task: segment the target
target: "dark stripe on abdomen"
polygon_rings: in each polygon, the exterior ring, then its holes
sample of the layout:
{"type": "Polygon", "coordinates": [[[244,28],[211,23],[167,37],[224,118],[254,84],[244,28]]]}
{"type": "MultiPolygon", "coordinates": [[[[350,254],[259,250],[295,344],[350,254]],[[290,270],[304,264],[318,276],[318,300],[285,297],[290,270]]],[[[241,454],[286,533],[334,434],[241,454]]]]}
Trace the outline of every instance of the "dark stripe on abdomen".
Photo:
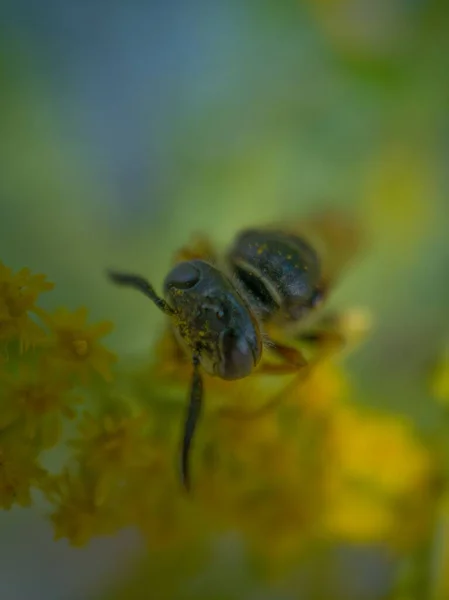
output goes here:
{"type": "Polygon", "coordinates": [[[261,312],[261,316],[265,319],[274,314],[279,309],[279,305],[274,298],[272,294],[265,284],[262,277],[256,273],[236,265],[234,265],[234,273],[238,280],[249,297],[252,304],[255,304],[256,308],[261,312]]]}

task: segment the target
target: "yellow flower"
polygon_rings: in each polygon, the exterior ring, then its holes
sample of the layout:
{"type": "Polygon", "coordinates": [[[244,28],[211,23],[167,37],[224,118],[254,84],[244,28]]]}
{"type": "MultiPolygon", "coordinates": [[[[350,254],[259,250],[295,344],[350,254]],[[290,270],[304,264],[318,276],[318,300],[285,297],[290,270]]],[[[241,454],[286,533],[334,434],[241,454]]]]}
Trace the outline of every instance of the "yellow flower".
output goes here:
{"type": "Polygon", "coordinates": [[[150,432],[151,426],[158,423],[149,421],[145,414],[134,414],[127,402],[119,399],[114,399],[110,406],[105,405],[105,412],[99,416],[85,415],[79,427],[80,437],[70,445],[75,448],[76,472],[65,471],[60,477],[55,478],[53,487],[49,491],[49,497],[57,508],[52,517],[58,536],[66,536],[75,545],[84,543],[100,532],[111,532],[123,527],[136,526],[145,537],[150,547],[158,549],[179,544],[181,539],[191,539],[192,535],[196,535],[191,526],[191,520],[187,515],[191,510],[185,500],[180,484],[173,467],[173,448],[170,441],[150,432]]]}
{"type": "Polygon", "coordinates": [[[36,449],[24,440],[20,438],[20,430],[15,437],[6,438],[2,435],[0,442],[0,506],[8,511],[14,503],[23,506],[27,506],[31,504],[31,496],[30,491],[32,487],[40,487],[44,481],[46,473],[36,462],[36,449]]]}
{"type": "MultiPolygon", "coordinates": [[[[328,360],[322,360],[304,375],[300,372],[296,374],[276,375],[256,373],[249,377],[238,380],[229,381],[203,374],[205,394],[207,398],[204,411],[218,412],[225,418],[236,419],[243,418],[245,422],[250,418],[267,414],[275,414],[278,407],[288,404],[293,404],[304,410],[309,406],[311,411],[327,411],[338,397],[342,395],[348,387],[347,379],[340,368],[328,360]]],[[[181,350],[170,330],[166,330],[156,344],[153,352],[154,362],[135,376],[135,390],[137,394],[144,394],[157,383],[167,396],[183,394],[185,400],[192,373],[192,366],[181,350]]],[[[272,356],[266,360],[272,362],[272,356]]]]}
{"type": "Polygon", "coordinates": [[[16,339],[20,340],[21,347],[25,349],[31,345],[41,342],[45,337],[45,332],[29,317],[28,312],[38,312],[35,303],[40,293],[54,289],[54,285],[46,280],[45,275],[32,275],[28,269],[24,268],[15,274],[7,267],[0,262],[0,342],[7,343],[16,339]]]}
{"type": "Polygon", "coordinates": [[[100,344],[98,340],[108,334],[113,328],[112,322],[104,321],[94,325],[87,325],[87,309],[81,307],[73,313],[62,307],[54,313],[43,318],[51,330],[53,336],[49,343],[49,357],[60,363],[70,372],[79,376],[82,382],[86,383],[93,371],[109,382],[112,378],[110,367],[116,360],[116,356],[100,344]]]}
{"type": "Polygon", "coordinates": [[[52,447],[58,441],[62,425],[62,417],[72,418],[76,415],[73,406],[81,400],[70,393],[70,384],[66,381],[62,380],[49,370],[38,366],[22,363],[15,373],[3,373],[0,377],[2,388],[0,392],[0,430],[18,422],[23,423],[26,436],[35,440],[42,449],[52,447]]]}
{"type": "Polygon", "coordinates": [[[401,543],[406,539],[410,542],[419,537],[431,513],[432,492],[436,474],[433,457],[416,436],[408,422],[397,417],[389,416],[350,407],[343,407],[334,415],[332,440],[328,461],[328,506],[326,518],[326,527],[331,534],[341,538],[359,542],[378,541],[390,543],[401,543]]]}
{"type": "Polygon", "coordinates": [[[179,548],[188,543],[206,537],[209,532],[205,518],[200,518],[202,506],[198,502],[190,501],[183,493],[173,468],[174,464],[173,455],[168,444],[160,440],[151,442],[152,457],[148,459],[147,465],[139,468],[127,477],[125,485],[117,492],[117,502],[120,506],[126,526],[134,526],[143,534],[149,549],[157,551],[179,548]]]}
{"type": "MultiPolygon", "coordinates": [[[[291,427],[285,427],[282,406],[260,417],[252,419],[224,418],[218,413],[210,413],[199,433],[193,459],[195,478],[195,497],[203,525],[214,531],[238,531],[252,554],[264,561],[266,571],[270,564],[277,572],[282,565],[286,566],[301,553],[304,547],[316,533],[323,509],[323,469],[325,456],[322,449],[326,442],[326,431],[320,419],[288,415],[291,427]]],[[[298,395],[301,388],[296,389],[298,395]]]]}
{"type": "MultiPolygon", "coordinates": [[[[41,349],[12,357],[0,372],[0,506],[29,505],[33,486],[42,490],[51,504],[55,536],[68,538],[72,544],[83,545],[95,536],[111,534],[124,527],[136,526],[152,550],[190,548],[222,532],[237,531],[252,557],[261,562],[264,574],[279,574],[302,559],[304,553],[316,540],[378,542],[406,550],[429,533],[435,501],[436,459],[416,436],[410,424],[400,418],[363,410],[350,404],[354,392],[344,371],[332,361],[333,350],[304,373],[275,377],[258,373],[235,383],[204,376],[205,408],[197,429],[191,455],[193,489],[186,495],[176,469],[192,366],[167,333],[153,351],[154,363],[136,375],[123,370],[119,386],[103,386],[103,393],[88,385],[94,372],[109,381],[115,356],[98,341],[113,328],[109,322],[88,325],[86,308],[71,312],[63,308],[50,315],[35,306],[36,296],[50,285],[40,276],[32,276],[25,270],[14,276],[4,266],[0,270],[0,323],[12,328],[4,339],[31,342],[27,311],[35,312],[50,330],[41,349]],[[49,477],[38,463],[39,453],[56,442],[63,417],[73,418],[76,398],[72,396],[73,376],[79,377],[94,404],[79,422],[75,440],[69,443],[71,455],[61,474],[49,477]]],[[[352,311],[341,322],[356,342],[368,327],[364,313],[352,311]]],[[[8,354],[6,343],[1,349],[8,354]]]]}
{"type": "Polygon", "coordinates": [[[109,506],[105,505],[99,507],[95,501],[95,489],[92,481],[82,470],[72,471],[65,469],[62,474],[50,479],[45,489],[48,498],[55,507],[55,511],[50,515],[53,523],[55,539],[66,538],[75,546],[85,545],[94,536],[110,534],[120,527],[120,522],[109,506]]]}
{"type": "Polygon", "coordinates": [[[300,409],[302,416],[307,415],[311,417],[323,417],[338,409],[342,401],[348,398],[350,394],[350,382],[348,377],[341,367],[330,360],[323,360],[312,369],[305,380],[301,382],[300,387],[294,387],[285,399],[285,403],[296,406],[300,409]]]}
{"type": "Polygon", "coordinates": [[[123,478],[133,474],[137,467],[145,465],[152,453],[152,448],[147,439],[148,420],[146,415],[142,412],[135,415],[125,401],[120,402],[116,400],[104,405],[105,413],[97,417],[86,413],[79,426],[80,437],[69,444],[75,449],[75,457],[95,479],[94,487],[95,502],[99,505],[103,503],[117,485],[122,485],[123,478]]]}

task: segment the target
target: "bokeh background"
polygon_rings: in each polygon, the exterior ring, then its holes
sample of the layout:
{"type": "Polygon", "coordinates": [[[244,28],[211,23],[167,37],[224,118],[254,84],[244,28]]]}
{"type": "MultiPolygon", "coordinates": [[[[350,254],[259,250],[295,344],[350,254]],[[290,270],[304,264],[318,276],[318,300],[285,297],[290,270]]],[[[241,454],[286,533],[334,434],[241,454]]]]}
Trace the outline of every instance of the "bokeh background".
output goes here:
{"type": "MultiPolygon", "coordinates": [[[[111,319],[116,323],[110,346],[127,358],[147,352],[163,324],[159,314],[133,294],[116,293],[104,278],[104,267],[113,266],[147,273],[158,286],[174,251],[195,232],[207,231],[218,244],[225,244],[240,227],[293,214],[302,215],[324,206],[348,208],[360,216],[367,228],[368,248],[331,299],[335,306],[367,306],[374,315],[374,329],[366,342],[346,363],[368,402],[409,415],[421,431],[431,431],[440,415],[428,396],[427,381],[429,366],[441,352],[449,334],[449,37],[447,4],[442,0],[346,0],[189,2],[135,1],[2,0],[0,14],[0,256],[5,264],[46,273],[57,287],[45,300],[48,307],[87,305],[94,319],[111,319]]],[[[110,539],[94,541],[82,551],[53,540],[51,528],[39,509],[1,512],[0,597],[10,600],[77,600],[99,597],[131,575],[145,551],[137,532],[126,531],[110,539]]],[[[337,560],[358,570],[347,591],[347,598],[385,598],[393,569],[381,551],[342,549],[337,560]]],[[[244,579],[244,558],[225,546],[204,575],[212,581],[225,567],[241,588],[240,598],[300,597],[267,590],[244,579]]]]}

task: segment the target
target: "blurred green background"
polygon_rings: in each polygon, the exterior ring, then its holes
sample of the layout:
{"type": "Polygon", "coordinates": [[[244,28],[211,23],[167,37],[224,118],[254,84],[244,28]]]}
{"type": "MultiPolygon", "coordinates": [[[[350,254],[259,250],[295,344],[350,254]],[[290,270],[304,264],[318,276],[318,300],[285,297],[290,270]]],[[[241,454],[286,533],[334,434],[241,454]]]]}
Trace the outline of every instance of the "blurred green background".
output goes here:
{"type": "MultiPolygon", "coordinates": [[[[56,285],[45,306],[88,306],[94,319],[111,319],[117,324],[110,344],[125,357],[147,353],[164,320],[137,295],[116,293],[104,278],[104,268],[111,266],[143,272],[159,287],[173,252],[196,232],[206,231],[220,244],[225,244],[240,227],[296,214],[300,216],[323,206],[350,207],[368,227],[367,248],[331,301],[336,306],[366,306],[373,312],[375,328],[366,344],[347,361],[367,400],[411,414],[421,429],[431,428],[436,416],[427,401],[425,377],[429,366],[447,340],[449,324],[449,10],[444,0],[310,0],[206,2],[119,1],[3,0],[0,10],[0,258],[7,265],[46,273],[56,285]]],[[[137,534],[127,532],[110,541],[98,540],[82,552],[52,541],[51,528],[36,511],[15,510],[1,513],[0,597],[10,600],[75,600],[94,596],[110,585],[111,573],[125,576],[141,546],[137,534]]]]}

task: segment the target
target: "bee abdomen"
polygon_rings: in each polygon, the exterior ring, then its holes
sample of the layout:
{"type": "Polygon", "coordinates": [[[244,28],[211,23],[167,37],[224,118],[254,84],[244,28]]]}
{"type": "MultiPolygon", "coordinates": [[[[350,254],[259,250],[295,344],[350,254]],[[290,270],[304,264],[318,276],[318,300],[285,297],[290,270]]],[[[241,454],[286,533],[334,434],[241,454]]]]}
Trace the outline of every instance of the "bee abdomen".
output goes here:
{"type": "Polygon", "coordinates": [[[280,307],[280,299],[275,291],[264,278],[262,274],[255,272],[249,265],[241,264],[236,264],[234,267],[234,274],[248,300],[255,309],[262,319],[267,319],[277,312],[280,307]]]}
{"type": "Polygon", "coordinates": [[[228,255],[228,260],[232,270],[264,320],[281,313],[288,320],[299,320],[312,305],[321,276],[320,259],[315,250],[301,237],[277,231],[257,229],[243,231],[236,239],[228,255]]]}

